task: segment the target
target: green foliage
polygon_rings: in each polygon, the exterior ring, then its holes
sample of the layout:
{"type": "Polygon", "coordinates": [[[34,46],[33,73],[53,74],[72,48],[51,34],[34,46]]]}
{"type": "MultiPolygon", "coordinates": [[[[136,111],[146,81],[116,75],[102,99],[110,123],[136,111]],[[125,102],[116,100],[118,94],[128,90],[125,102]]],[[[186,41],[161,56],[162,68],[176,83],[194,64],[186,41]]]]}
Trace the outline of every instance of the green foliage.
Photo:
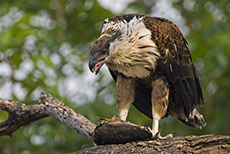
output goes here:
{"type": "Polygon", "coordinates": [[[5,121],[8,117],[8,112],[4,111],[1,110],[0,113],[1,117],[0,118],[0,122],[1,122],[5,121]]]}
{"type": "MultiPolygon", "coordinates": [[[[87,67],[87,62],[89,58],[90,45],[99,36],[101,23],[106,18],[115,16],[115,14],[103,8],[97,1],[91,0],[55,0],[39,1],[29,0],[23,1],[9,0],[0,2],[0,68],[0,90],[2,98],[16,100],[23,103],[30,104],[37,100],[41,91],[48,92],[91,120],[95,123],[99,122],[97,117],[102,117],[109,118],[116,114],[115,97],[115,85],[110,76],[107,70],[103,68],[99,75],[95,76],[90,73],[87,67]]],[[[230,66],[229,62],[230,56],[230,3],[226,0],[220,2],[217,0],[207,1],[191,0],[178,0],[172,2],[173,8],[179,11],[184,20],[187,31],[186,39],[188,40],[193,59],[196,65],[201,82],[206,102],[202,109],[207,125],[204,129],[200,130],[195,128],[191,128],[185,125],[173,118],[164,119],[161,123],[161,132],[164,136],[169,133],[176,133],[181,136],[186,135],[197,135],[213,133],[216,134],[226,134],[230,135],[230,120],[229,116],[230,102],[230,66]]],[[[49,117],[38,121],[21,128],[13,134],[12,138],[5,136],[0,138],[0,153],[70,153],[93,145],[86,138],[54,119],[49,117]]],[[[151,14],[153,10],[152,9],[160,0],[151,1],[145,0],[136,0],[128,5],[123,13],[128,13],[133,12],[151,14]]],[[[146,124],[151,126],[151,120],[132,107],[129,114],[128,120],[142,125],[146,124]]],[[[0,110],[0,121],[6,120],[8,114],[0,110]]]]}

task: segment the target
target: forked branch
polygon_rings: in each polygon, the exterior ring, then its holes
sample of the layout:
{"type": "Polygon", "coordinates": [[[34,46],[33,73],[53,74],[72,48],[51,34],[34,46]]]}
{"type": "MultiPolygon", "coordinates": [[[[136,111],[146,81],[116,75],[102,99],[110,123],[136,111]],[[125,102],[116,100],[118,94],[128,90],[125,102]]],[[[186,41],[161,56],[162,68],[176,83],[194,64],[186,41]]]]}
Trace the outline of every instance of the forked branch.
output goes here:
{"type": "Polygon", "coordinates": [[[9,115],[8,119],[0,124],[0,136],[6,135],[10,135],[22,126],[23,126],[32,122],[48,116],[52,116],[71,128],[82,134],[90,140],[101,146],[94,147],[85,149],[76,153],[78,154],[85,153],[155,153],[230,153],[230,136],[211,135],[176,137],[169,139],[163,139],[151,140],[151,133],[149,134],[148,128],[119,120],[119,119],[104,120],[98,127],[82,115],[76,112],[57,99],[52,97],[49,93],[42,93],[37,103],[29,105],[21,104],[14,101],[0,99],[0,110],[8,111],[9,115]],[[143,141],[136,142],[139,140],[147,140],[143,141]],[[101,145],[102,144],[109,144],[107,145],[101,145]]]}
{"type": "Polygon", "coordinates": [[[41,95],[37,103],[29,105],[21,104],[18,103],[14,101],[0,99],[0,110],[8,111],[9,115],[9,116],[7,120],[1,123],[0,124],[0,136],[5,135],[12,135],[12,133],[22,126],[23,126],[39,119],[49,116],[51,116],[57,119],[66,125],[80,133],[92,141],[93,139],[93,133],[96,126],[95,124],[94,124],[82,115],[78,113],[77,113],[72,109],[65,105],[64,103],[53,97],[49,94],[47,93],[41,93],[41,95]]]}

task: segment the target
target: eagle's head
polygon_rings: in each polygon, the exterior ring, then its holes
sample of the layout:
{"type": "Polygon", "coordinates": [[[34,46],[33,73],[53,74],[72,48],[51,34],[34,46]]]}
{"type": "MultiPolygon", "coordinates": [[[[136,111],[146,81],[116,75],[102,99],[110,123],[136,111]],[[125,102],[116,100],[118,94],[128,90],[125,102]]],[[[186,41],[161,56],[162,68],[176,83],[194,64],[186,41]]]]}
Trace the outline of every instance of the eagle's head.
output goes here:
{"type": "Polygon", "coordinates": [[[140,75],[146,75],[148,74],[143,67],[153,67],[146,65],[151,65],[156,61],[150,58],[153,56],[146,56],[147,52],[140,52],[141,50],[144,51],[148,48],[154,48],[155,44],[151,40],[151,32],[145,26],[142,20],[146,15],[138,14],[127,14],[123,15],[114,17],[107,19],[103,22],[102,27],[101,36],[93,43],[90,54],[92,55],[89,61],[89,67],[92,72],[96,74],[98,73],[102,65],[106,64],[111,70],[119,72],[127,76],[133,77],[137,77],[140,75]],[[145,59],[143,57],[149,57],[145,59]],[[141,67],[137,67],[141,65],[141,67]]]}

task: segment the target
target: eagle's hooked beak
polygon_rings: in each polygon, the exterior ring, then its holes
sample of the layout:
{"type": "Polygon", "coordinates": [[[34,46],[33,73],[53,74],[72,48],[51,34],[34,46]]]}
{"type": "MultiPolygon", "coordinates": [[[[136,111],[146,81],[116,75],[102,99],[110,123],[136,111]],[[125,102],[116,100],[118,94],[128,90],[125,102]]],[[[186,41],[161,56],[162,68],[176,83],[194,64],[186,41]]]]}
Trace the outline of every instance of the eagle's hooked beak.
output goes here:
{"type": "Polygon", "coordinates": [[[102,66],[105,62],[105,61],[109,54],[109,46],[111,39],[112,38],[107,35],[101,35],[93,44],[91,50],[90,55],[91,53],[91,57],[89,61],[89,68],[93,74],[94,73],[97,74],[102,66]]]}
{"type": "Polygon", "coordinates": [[[97,74],[104,63],[105,58],[104,58],[97,60],[92,56],[91,57],[89,61],[89,67],[92,73],[96,72],[95,73],[96,76],[97,74]]]}

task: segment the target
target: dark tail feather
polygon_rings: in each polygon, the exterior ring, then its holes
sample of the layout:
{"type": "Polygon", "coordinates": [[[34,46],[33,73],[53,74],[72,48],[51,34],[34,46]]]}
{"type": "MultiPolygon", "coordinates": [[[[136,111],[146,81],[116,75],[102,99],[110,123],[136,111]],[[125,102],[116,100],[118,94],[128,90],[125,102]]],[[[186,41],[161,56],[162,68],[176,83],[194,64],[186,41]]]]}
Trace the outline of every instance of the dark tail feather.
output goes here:
{"type": "Polygon", "coordinates": [[[183,119],[179,118],[182,122],[192,127],[196,127],[202,129],[200,128],[205,127],[206,124],[203,117],[195,107],[192,112],[190,114],[188,119],[183,119]]]}

